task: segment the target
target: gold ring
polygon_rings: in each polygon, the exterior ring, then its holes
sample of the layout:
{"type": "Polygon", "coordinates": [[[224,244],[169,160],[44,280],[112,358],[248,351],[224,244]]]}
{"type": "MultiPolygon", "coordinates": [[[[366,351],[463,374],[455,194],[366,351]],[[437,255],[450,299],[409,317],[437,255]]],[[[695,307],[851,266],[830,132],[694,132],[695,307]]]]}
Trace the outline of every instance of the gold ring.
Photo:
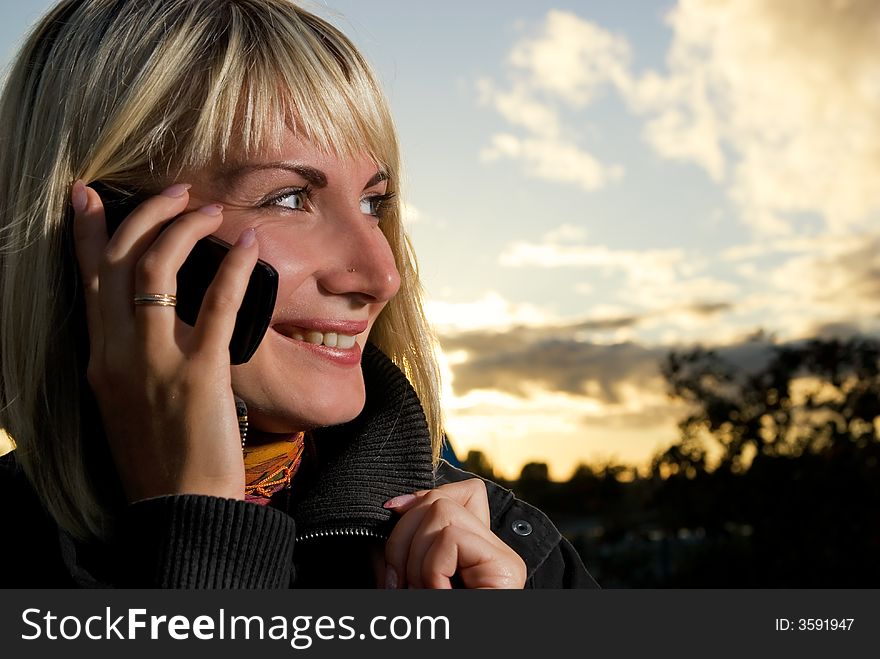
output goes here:
{"type": "Polygon", "coordinates": [[[176,295],[170,294],[138,294],[133,297],[135,306],[144,305],[150,305],[176,307],[177,299],[176,295]]]}

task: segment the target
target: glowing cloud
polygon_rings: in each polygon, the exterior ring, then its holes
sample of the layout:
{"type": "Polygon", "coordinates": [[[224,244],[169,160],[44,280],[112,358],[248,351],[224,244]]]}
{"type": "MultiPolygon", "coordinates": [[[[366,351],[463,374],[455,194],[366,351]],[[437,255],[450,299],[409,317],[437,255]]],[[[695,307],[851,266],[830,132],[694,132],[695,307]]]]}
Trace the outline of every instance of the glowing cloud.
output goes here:
{"type": "Polygon", "coordinates": [[[880,5],[874,0],[819,1],[815,0],[681,0],[667,18],[673,33],[665,71],[633,72],[628,40],[572,13],[551,10],[538,30],[514,45],[509,55],[511,90],[497,90],[488,82],[481,83],[483,101],[492,105],[512,124],[528,128],[530,138],[495,135],[484,157],[524,157],[530,174],[596,189],[621,176],[622,167],[603,165],[593,157],[568,162],[583,169],[583,177],[537,167],[546,148],[527,143],[529,139],[553,137],[554,143],[570,144],[579,131],[558,119],[563,108],[586,110],[603,91],[615,91],[635,114],[645,117],[645,139],[662,157],[693,162],[704,168],[711,178],[725,186],[741,217],[757,235],[792,233],[801,213],[819,213],[829,230],[838,231],[869,222],[880,207],[876,189],[880,174],[880,53],[876,47],[880,33],[880,5]]]}

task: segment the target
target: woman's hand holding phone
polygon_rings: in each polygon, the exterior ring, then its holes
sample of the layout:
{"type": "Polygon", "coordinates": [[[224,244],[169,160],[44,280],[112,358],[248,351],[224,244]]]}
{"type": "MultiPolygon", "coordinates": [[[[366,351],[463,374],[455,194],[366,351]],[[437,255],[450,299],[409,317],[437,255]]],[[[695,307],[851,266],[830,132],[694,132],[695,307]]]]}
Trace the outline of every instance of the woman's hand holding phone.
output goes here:
{"type": "Polygon", "coordinates": [[[187,493],[244,498],[244,470],[231,381],[229,347],[237,313],[259,254],[252,228],[245,231],[227,255],[206,294],[194,328],[180,321],[172,307],[134,305],[135,294],[175,294],[177,272],[198,240],[216,231],[222,220],[222,207],[215,205],[185,213],[189,187],[180,183],[141,203],[108,239],[103,203],[97,192],[77,181],[72,190],[76,255],[83,281],[90,345],[88,380],[97,398],[110,447],[129,502],[162,495],[187,493]]]}

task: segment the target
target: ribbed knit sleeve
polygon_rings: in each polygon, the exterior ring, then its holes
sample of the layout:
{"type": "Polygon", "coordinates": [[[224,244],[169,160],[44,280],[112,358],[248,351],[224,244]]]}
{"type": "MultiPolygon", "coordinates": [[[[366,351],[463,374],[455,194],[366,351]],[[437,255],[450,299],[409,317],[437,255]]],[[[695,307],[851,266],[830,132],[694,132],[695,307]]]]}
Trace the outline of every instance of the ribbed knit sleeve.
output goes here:
{"type": "Polygon", "coordinates": [[[238,500],[198,495],[177,495],[153,498],[132,504],[127,510],[122,527],[119,579],[127,587],[198,588],[287,588],[292,581],[295,521],[283,511],[238,500]]]}

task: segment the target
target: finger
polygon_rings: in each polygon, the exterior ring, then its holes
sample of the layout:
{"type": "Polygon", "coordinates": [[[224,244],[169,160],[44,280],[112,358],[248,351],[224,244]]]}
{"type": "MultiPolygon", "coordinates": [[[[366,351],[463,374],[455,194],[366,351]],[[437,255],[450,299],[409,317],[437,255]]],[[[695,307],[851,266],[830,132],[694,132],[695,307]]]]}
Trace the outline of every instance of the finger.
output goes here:
{"type": "Polygon", "coordinates": [[[100,265],[105,248],[108,241],[103,206],[97,193],[87,188],[80,179],[74,183],[71,193],[71,203],[74,209],[74,247],[83,287],[90,351],[94,355],[100,354],[103,344],[103,327],[99,296],[99,277],[100,265]]]}
{"type": "Polygon", "coordinates": [[[238,240],[223,260],[203,300],[195,326],[195,342],[201,349],[218,354],[228,354],[237,314],[245,294],[249,280],[257,261],[259,251],[254,228],[249,228],[242,232],[238,240]]]}
{"type": "Polygon", "coordinates": [[[452,579],[458,569],[458,549],[455,537],[456,533],[451,530],[445,531],[435,535],[424,556],[421,566],[421,582],[425,588],[436,589],[452,589],[452,579]]]}
{"type": "Polygon", "coordinates": [[[484,483],[481,479],[473,478],[468,480],[449,483],[430,490],[422,490],[406,495],[402,495],[389,500],[385,503],[385,507],[399,513],[405,512],[416,506],[422,498],[434,499],[444,497],[450,498],[464,507],[482,522],[486,527],[490,527],[490,512],[487,491],[484,483]]]}
{"type": "MultiPolygon", "coordinates": [[[[447,527],[435,535],[433,541],[427,549],[421,563],[421,581],[424,588],[439,589],[452,589],[452,576],[465,570],[471,570],[471,581],[486,583],[487,579],[474,579],[479,576],[472,568],[485,564],[491,564],[494,548],[479,536],[458,527],[447,527]]],[[[480,587],[466,583],[467,587],[480,587]]]]}
{"type": "Polygon", "coordinates": [[[453,523],[473,531],[488,534],[501,543],[482,522],[459,503],[442,495],[438,496],[432,491],[418,498],[415,504],[401,516],[391,533],[385,545],[385,557],[387,566],[394,569],[401,587],[415,575],[417,586],[420,578],[414,564],[424,553],[426,544],[430,542],[430,535],[453,523]]]}
{"type": "Polygon", "coordinates": [[[138,250],[137,245],[145,242],[144,234],[152,231],[156,234],[166,222],[184,211],[189,200],[189,191],[191,184],[179,183],[170,186],[158,194],[148,198],[141,203],[124,218],[114,218],[119,225],[110,240],[108,247],[108,255],[112,260],[123,257],[134,251],[142,253],[153,240],[148,241],[146,245],[138,250]]]}
{"type": "MultiPolygon", "coordinates": [[[[159,235],[138,262],[135,272],[135,293],[140,294],[164,294],[177,295],[177,273],[199,240],[215,231],[222,222],[222,207],[215,203],[178,217],[166,230],[159,235]]],[[[150,305],[137,305],[136,309],[137,331],[141,339],[148,347],[152,344],[169,345],[169,338],[173,336],[177,315],[166,307],[150,305]]]]}
{"type": "MultiPolygon", "coordinates": [[[[422,579],[425,556],[438,534],[453,526],[467,530],[472,533],[484,535],[490,543],[494,541],[489,538],[497,540],[490,530],[460,504],[450,498],[440,498],[426,506],[410,511],[406,518],[423,512],[412,535],[407,555],[405,571],[407,582],[416,587],[425,587],[422,579]]],[[[410,525],[417,523],[410,521],[410,525]]]]}
{"type": "Polygon", "coordinates": [[[119,338],[119,344],[128,349],[129,335],[134,332],[134,312],[132,301],[134,293],[134,272],[138,261],[156,238],[164,224],[185,209],[188,198],[188,184],[177,184],[142,203],[124,219],[106,245],[99,273],[101,284],[99,291],[102,313],[114,321],[113,336],[119,338]]]}
{"type": "Polygon", "coordinates": [[[486,537],[455,526],[450,526],[436,534],[433,542],[427,550],[423,559],[421,580],[425,588],[440,588],[447,589],[452,587],[452,577],[457,574],[466,588],[521,588],[524,582],[521,559],[503,551],[488,541],[486,537]]]}

